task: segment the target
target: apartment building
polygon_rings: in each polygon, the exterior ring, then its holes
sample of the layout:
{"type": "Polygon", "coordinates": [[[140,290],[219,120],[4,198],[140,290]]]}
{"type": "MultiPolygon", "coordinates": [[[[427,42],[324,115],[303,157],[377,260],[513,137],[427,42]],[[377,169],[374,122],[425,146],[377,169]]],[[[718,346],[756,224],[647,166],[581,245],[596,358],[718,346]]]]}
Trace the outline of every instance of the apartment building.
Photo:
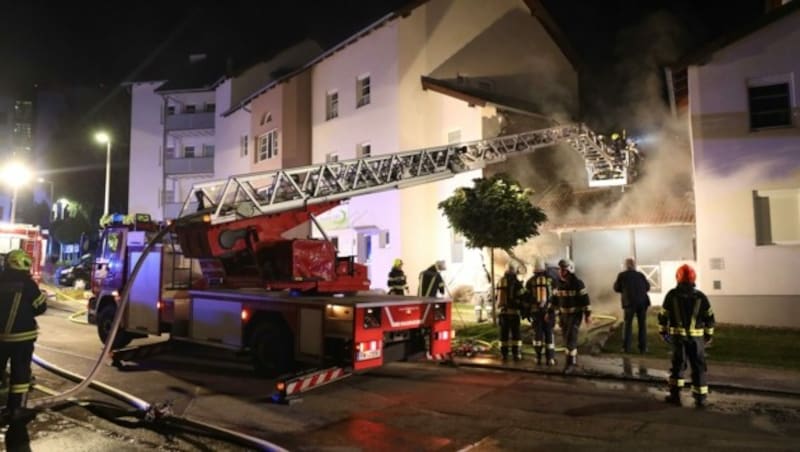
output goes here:
{"type": "Polygon", "coordinates": [[[689,121],[694,168],[698,284],[710,297],[719,321],[776,326],[797,327],[800,313],[800,281],[795,275],[800,262],[800,115],[797,77],[800,72],[800,60],[796,56],[800,43],[800,2],[786,2],[742,31],[691,55],[671,68],[676,80],[683,80],[684,91],[674,90],[677,107],[681,105],[681,93],[688,100],[685,120],[689,121]]]}
{"type": "MultiPolygon", "coordinates": [[[[32,161],[34,111],[32,101],[5,96],[0,96],[0,163],[5,163],[14,160],[21,160],[27,162],[32,161]]],[[[11,203],[12,194],[10,187],[2,186],[0,190],[0,221],[10,221],[11,203]]]]}

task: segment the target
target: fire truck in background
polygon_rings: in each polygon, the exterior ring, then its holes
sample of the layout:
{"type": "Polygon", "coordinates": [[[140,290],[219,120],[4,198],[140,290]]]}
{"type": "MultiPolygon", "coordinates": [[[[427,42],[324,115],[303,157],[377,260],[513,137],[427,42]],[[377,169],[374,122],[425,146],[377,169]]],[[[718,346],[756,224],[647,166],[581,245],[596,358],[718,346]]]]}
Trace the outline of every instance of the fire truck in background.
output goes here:
{"type": "Polygon", "coordinates": [[[41,278],[41,271],[46,259],[47,239],[46,234],[41,230],[39,226],[24,224],[0,223],[0,259],[4,265],[6,254],[10,251],[16,249],[24,249],[33,259],[31,271],[33,277],[35,281],[39,282],[41,278]]]}
{"type": "Polygon", "coordinates": [[[170,339],[249,352],[257,370],[263,373],[284,373],[300,362],[314,366],[335,366],[352,371],[370,369],[389,361],[425,354],[433,358],[443,358],[451,351],[451,300],[370,293],[366,267],[350,257],[341,257],[314,218],[352,197],[436,181],[519,154],[562,143],[570,145],[585,157],[590,185],[603,186],[628,184],[628,167],[610,165],[611,153],[584,125],[567,125],[485,140],[302,167],[249,174],[195,185],[185,202],[180,217],[170,226],[154,224],[147,215],[114,216],[104,228],[92,278],[92,296],[88,305],[88,321],[97,324],[100,339],[106,342],[124,288],[129,285],[129,301],[113,347],[122,348],[135,338],[169,333],[170,339]],[[304,226],[310,231],[310,223],[317,225],[324,239],[288,238],[290,232],[304,226]],[[145,246],[165,226],[165,239],[144,256],[145,246]],[[137,279],[130,281],[131,270],[143,258],[137,279]]]}

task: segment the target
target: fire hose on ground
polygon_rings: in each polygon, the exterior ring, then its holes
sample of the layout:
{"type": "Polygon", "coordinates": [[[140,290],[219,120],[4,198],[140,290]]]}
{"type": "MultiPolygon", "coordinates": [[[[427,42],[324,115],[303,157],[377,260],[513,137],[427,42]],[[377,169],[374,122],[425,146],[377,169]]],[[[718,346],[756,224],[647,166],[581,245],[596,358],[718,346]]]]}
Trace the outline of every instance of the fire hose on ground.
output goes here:
{"type": "Polygon", "coordinates": [[[105,357],[109,355],[129,300],[130,290],[147,256],[158,242],[174,228],[175,222],[158,232],[146,245],[131,272],[129,282],[123,289],[118,307],[103,349],[88,375],[82,376],[57,367],[34,354],[33,361],[42,368],[79,384],[61,393],[37,399],[30,400],[28,404],[30,408],[44,408],[64,402],[73,403],[77,395],[88,387],[95,389],[132,406],[142,413],[146,420],[158,421],[170,424],[177,427],[186,427],[215,433],[240,444],[244,444],[262,450],[270,450],[283,451],[284,449],[272,443],[238,432],[182,416],[173,415],[168,404],[153,404],[120,390],[94,380],[103,362],[105,357]]]}

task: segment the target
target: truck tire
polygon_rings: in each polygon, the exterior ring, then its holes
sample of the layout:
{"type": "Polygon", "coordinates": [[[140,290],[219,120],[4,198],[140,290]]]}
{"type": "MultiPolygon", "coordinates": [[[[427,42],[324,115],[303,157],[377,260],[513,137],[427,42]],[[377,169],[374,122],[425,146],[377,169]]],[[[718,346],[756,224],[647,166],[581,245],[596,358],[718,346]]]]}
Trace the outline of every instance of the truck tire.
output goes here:
{"type": "Polygon", "coordinates": [[[266,321],[256,326],[251,335],[250,347],[255,371],[259,376],[272,377],[291,371],[294,365],[294,345],[291,333],[285,326],[272,321],[266,321]]]}
{"type": "MultiPolygon", "coordinates": [[[[104,345],[110,333],[110,331],[116,312],[116,304],[112,303],[107,303],[98,311],[96,320],[98,335],[104,345]]],[[[118,349],[127,346],[133,339],[129,334],[122,330],[119,330],[116,335],[112,349],[118,349]]]]}

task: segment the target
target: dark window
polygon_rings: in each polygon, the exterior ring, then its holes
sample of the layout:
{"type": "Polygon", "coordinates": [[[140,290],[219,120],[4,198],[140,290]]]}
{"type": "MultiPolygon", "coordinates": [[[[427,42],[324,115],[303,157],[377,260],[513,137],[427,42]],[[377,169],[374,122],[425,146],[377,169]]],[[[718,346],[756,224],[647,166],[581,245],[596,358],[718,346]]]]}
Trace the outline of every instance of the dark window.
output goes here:
{"type": "Polygon", "coordinates": [[[205,105],[205,112],[215,112],[215,104],[213,103],[209,103],[205,105]]]}
{"type": "Polygon", "coordinates": [[[185,105],[184,109],[184,113],[191,114],[196,112],[196,106],[194,105],[185,105]]]}
{"type": "Polygon", "coordinates": [[[791,114],[790,91],[788,83],[782,83],[771,85],[748,87],[750,115],[750,125],[751,129],[757,129],[773,127],[789,126],[792,124],[791,119],[791,114]]]}

